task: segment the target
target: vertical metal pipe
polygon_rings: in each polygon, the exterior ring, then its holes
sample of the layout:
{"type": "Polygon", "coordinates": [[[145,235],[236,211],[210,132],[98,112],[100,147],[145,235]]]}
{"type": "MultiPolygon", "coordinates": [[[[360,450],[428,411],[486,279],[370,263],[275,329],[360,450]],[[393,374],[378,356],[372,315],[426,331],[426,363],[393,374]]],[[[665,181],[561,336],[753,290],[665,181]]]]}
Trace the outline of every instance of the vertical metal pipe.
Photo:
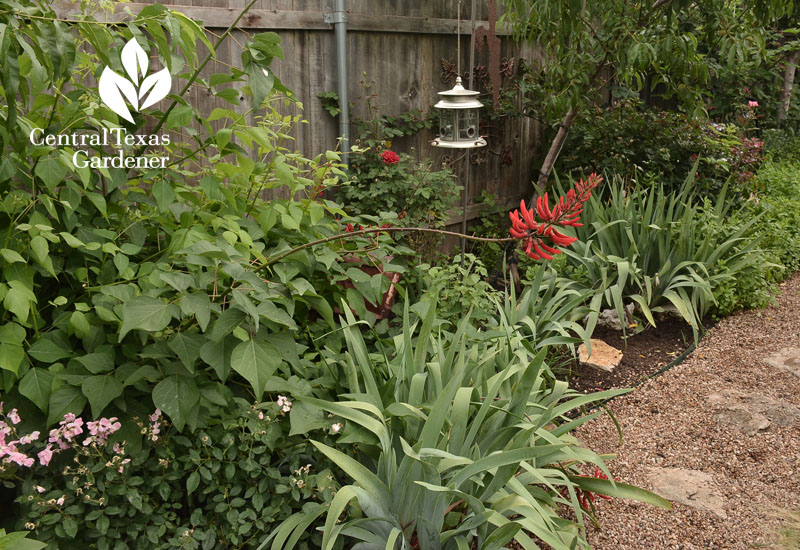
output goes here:
{"type": "Polygon", "coordinates": [[[341,148],[345,162],[349,164],[350,140],[349,113],[348,78],[347,41],[347,31],[346,0],[334,0],[334,16],[333,21],[335,32],[337,52],[337,66],[338,92],[340,108],[339,119],[339,133],[342,140],[341,148]]]}

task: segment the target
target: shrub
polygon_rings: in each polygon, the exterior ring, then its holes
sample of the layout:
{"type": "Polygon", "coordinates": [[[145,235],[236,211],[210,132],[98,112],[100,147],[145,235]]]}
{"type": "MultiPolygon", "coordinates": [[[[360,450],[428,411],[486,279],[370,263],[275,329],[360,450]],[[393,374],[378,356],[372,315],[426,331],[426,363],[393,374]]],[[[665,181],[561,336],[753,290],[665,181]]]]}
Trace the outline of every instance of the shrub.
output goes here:
{"type": "Polygon", "coordinates": [[[755,137],[749,136],[757,107],[745,104],[743,108],[744,115],[739,124],[715,124],[689,118],[684,114],[666,111],[659,112],[642,106],[639,102],[627,100],[616,103],[612,108],[594,107],[570,133],[559,161],[562,172],[583,171],[596,171],[626,178],[641,178],[643,174],[657,175],[667,191],[677,190],[699,157],[701,163],[694,181],[700,190],[713,196],[718,193],[726,180],[731,176],[749,195],[749,184],[762,159],[763,142],[755,137]]]}
{"type": "Polygon", "coordinates": [[[790,130],[781,130],[771,129],[764,131],[765,152],[771,160],[786,161],[796,160],[800,157],[800,135],[790,130]]]}
{"type": "Polygon", "coordinates": [[[694,156],[712,156],[712,145],[709,141],[705,124],[675,112],[660,112],[646,108],[636,101],[627,100],[615,103],[611,108],[594,107],[572,128],[559,160],[562,173],[578,170],[624,176],[645,172],[661,175],[666,187],[674,182],[679,184],[692,167],[694,156]]]}
{"type": "Polygon", "coordinates": [[[757,177],[760,192],[744,205],[741,216],[746,217],[760,216],[759,226],[763,248],[774,253],[780,263],[787,269],[779,278],[786,276],[800,268],[800,178],[797,159],[768,161],[759,171],[757,177]]]}
{"type": "MultiPolygon", "coordinates": [[[[157,410],[146,418],[134,419],[142,432],[124,441],[116,418],[84,423],[82,418],[69,414],[48,437],[37,437],[27,446],[40,450],[37,463],[22,467],[29,477],[19,501],[21,511],[19,523],[52,548],[144,549],[201,548],[254,548],[269,536],[273,526],[307,503],[329,501],[337,486],[327,462],[319,464],[317,455],[304,439],[288,435],[288,422],[280,421],[291,412],[292,403],[280,395],[277,401],[252,405],[237,399],[235,407],[211,419],[207,428],[186,438],[168,425],[157,410]]],[[[319,540],[310,532],[300,547],[317,548],[319,540]]],[[[0,423],[0,428],[10,429],[16,440],[21,439],[12,421],[0,423]]]]}
{"type": "MultiPolygon", "coordinates": [[[[288,94],[267,68],[282,53],[275,33],[256,34],[243,44],[242,68],[201,80],[197,41],[207,41],[204,29],[181,14],[157,5],[148,6],[124,26],[99,25],[86,15],[86,24],[70,25],[57,19],[48,4],[23,3],[31,20],[0,12],[0,22],[21,31],[5,34],[9,55],[21,62],[3,64],[2,94],[9,100],[0,107],[0,189],[2,193],[0,267],[0,391],[7,406],[14,407],[42,433],[69,414],[92,418],[119,417],[121,438],[133,445],[139,431],[136,421],[161,408],[176,436],[142,456],[175,455],[165,506],[172,507],[174,526],[187,524],[175,509],[185,506],[183,491],[196,466],[183,460],[199,443],[185,434],[203,431],[216,443],[223,440],[222,428],[244,428],[232,422],[237,400],[265,402],[311,389],[299,378],[321,379],[326,366],[314,362],[315,337],[336,328],[334,308],[345,301],[366,324],[376,321],[364,302],[377,303],[390,285],[386,276],[368,275],[344,259],[359,254],[360,241],[307,248],[288,255],[293,248],[343,231],[348,220],[340,206],[321,197],[344,174],[335,152],[307,160],[292,150],[286,134],[299,117],[282,117],[275,108],[288,94]],[[132,124],[117,117],[86,84],[89,74],[98,75],[104,64],[125,75],[119,57],[107,55],[135,39],[144,51],[157,52],[174,75],[202,86],[222,104],[241,105],[239,86],[252,96],[257,123],[233,109],[217,108],[208,117],[178,98],[164,111],[134,112],[132,124]],[[59,146],[43,136],[69,133],[77,126],[87,136],[148,134],[159,136],[180,127],[182,138],[163,139],[152,154],[173,160],[163,168],[129,172],[123,169],[83,167],[72,162],[73,155],[99,157],[109,154],[102,145],[59,146]],[[272,188],[293,199],[261,200],[261,192],[272,188]],[[30,142],[31,127],[48,129],[36,143],[30,142]]],[[[388,259],[399,254],[383,234],[372,238],[370,259],[401,273],[404,266],[388,259]]],[[[214,486],[223,494],[254,481],[251,468],[232,480],[204,477],[199,490],[214,486]]],[[[10,476],[5,463],[0,468],[5,481],[23,494],[41,471],[10,476]]],[[[270,460],[302,465],[303,446],[282,445],[270,460]]],[[[239,530],[234,510],[214,510],[208,500],[201,514],[239,530]]],[[[303,503],[290,492],[273,500],[287,512],[303,503]]],[[[120,517],[119,537],[134,537],[139,527],[120,517]]],[[[143,458],[139,477],[153,478],[158,467],[143,458]]],[[[121,155],[149,156],[149,152],[122,143],[121,155]]],[[[241,447],[234,460],[260,460],[241,447]]],[[[77,534],[92,539],[98,526],[91,524],[77,534]]],[[[289,433],[290,418],[280,417],[280,433],[289,433]]],[[[44,532],[53,547],[63,534],[44,532]]],[[[245,436],[236,445],[253,443],[262,436],[245,436]]],[[[126,479],[96,485],[102,491],[126,479]]],[[[132,502],[126,513],[141,512],[132,502]]],[[[164,489],[147,486],[148,495],[164,489]]]]}
{"type": "MultiPolygon", "coordinates": [[[[351,155],[351,172],[354,178],[339,188],[339,199],[351,215],[379,215],[383,213],[393,213],[397,223],[404,226],[440,228],[445,226],[462,188],[457,183],[455,175],[450,169],[442,166],[435,170],[431,161],[416,162],[406,153],[397,154],[390,150],[378,148],[351,155]]],[[[426,235],[407,237],[407,241],[424,256],[430,258],[439,241],[436,237],[426,235]]]]}
{"type": "Polygon", "coordinates": [[[424,264],[418,266],[417,271],[424,289],[423,294],[436,297],[437,316],[456,323],[465,315],[467,311],[472,310],[472,319],[479,323],[484,323],[495,315],[496,306],[502,293],[494,289],[487,280],[488,275],[483,263],[471,254],[466,254],[463,258],[457,254],[448,265],[434,267],[424,264]]]}

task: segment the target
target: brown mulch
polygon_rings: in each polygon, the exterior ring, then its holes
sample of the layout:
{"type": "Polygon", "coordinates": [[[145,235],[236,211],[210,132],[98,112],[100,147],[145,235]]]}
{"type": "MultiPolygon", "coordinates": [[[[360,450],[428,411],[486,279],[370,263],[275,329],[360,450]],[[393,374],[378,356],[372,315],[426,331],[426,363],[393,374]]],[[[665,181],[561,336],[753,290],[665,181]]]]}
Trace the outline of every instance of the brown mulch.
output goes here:
{"type": "MultiPolygon", "coordinates": [[[[648,468],[679,468],[700,471],[711,476],[723,502],[726,518],[675,502],[672,512],[631,501],[617,499],[599,504],[600,529],[590,528],[589,540],[595,550],[723,549],[728,550],[768,548],[779,526],[778,511],[800,509],[800,425],[779,426],[775,423],[749,436],[733,425],[721,423],[714,417],[719,410],[707,401],[710,394],[730,390],[749,395],[756,394],[800,407],[800,378],[766,364],[764,358],[784,348],[800,346],[800,276],[796,275],[781,286],[776,305],[765,309],[734,314],[711,329],[694,352],[682,363],[654,379],[648,380],[632,393],[611,401],[609,406],[622,426],[624,441],[620,447],[615,427],[606,415],[582,427],[576,434],[585,445],[598,452],[618,454],[609,466],[616,479],[649,489],[648,468]]],[[[670,360],[651,349],[655,363],[670,360]]]]}

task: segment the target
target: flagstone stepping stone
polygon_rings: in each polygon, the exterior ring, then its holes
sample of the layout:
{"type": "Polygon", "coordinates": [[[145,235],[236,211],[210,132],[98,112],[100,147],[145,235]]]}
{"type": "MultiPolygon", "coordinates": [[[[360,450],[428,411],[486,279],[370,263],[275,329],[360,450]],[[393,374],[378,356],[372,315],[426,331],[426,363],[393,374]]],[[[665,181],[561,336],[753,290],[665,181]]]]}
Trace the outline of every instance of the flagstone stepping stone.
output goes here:
{"type": "Polygon", "coordinates": [[[611,372],[618,366],[622,359],[623,353],[619,350],[598,339],[591,339],[591,356],[585,343],[580,346],[578,351],[580,362],[592,368],[607,372],[611,372]]]}
{"type": "Polygon", "coordinates": [[[754,435],[760,431],[767,430],[772,425],[784,427],[791,426],[800,422],[800,408],[788,403],[757,394],[748,394],[734,390],[728,389],[708,395],[708,401],[717,411],[714,417],[718,422],[734,425],[741,431],[748,435],[754,435]]]}
{"type": "Polygon", "coordinates": [[[724,499],[711,475],[701,471],[679,468],[665,468],[649,467],[647,471],[647,477],[652,490],[668,500],[682,504],[696,509],[714,514],[723,519],[727,519],[724,507],[724,499]]]}
{"type": "Polygon", "coordinates": [[[779,369],[784,370],[800,378],[800,348],[794,347],[790,348],[785,348],[774,354],[769,356],[765,360],[768,364],[779,369]]]}

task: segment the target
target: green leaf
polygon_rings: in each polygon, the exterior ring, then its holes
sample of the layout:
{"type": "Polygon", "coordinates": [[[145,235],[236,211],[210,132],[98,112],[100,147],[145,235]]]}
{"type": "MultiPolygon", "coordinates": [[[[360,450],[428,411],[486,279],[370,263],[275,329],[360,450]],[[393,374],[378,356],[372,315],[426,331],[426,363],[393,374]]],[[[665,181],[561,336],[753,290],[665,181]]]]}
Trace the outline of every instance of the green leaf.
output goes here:
{"type": "Polygon", "coordinates": [[[165,129],[178,128],[186,127],[191,125],[193,117],[193,110],[191,106],[187,105],[181,105],[172,110],[165,123],[165,129]]]}
{"type": "Polygon", "coordinates": [[[66,178],[68,168],[56,158],[50,157],[45,158],[41,158],[36,165],[35,173],[44,183],[48,190],[52,192],[56,187],[63,183],[66,178]]]}
{"type": "Polygon", "coordinates": [[[175,199],[176,195],[171,183],[162,179],[161,179],[153,185],[152,190],[153,195],[156,200],[159,210],[166,212],[169,206],[175,199]]]}
{"type": "Polygon", "coordinates": [[[71,385],[63,385],[52,392],[48,409],[48,416],[47,425],[49,426],[63,419],[65,414],[69,413],[73,413],[77,415],[81,413],[86,403],[86,399],[79,388],[71,385]]]}
{"type": "Polygon", "coordinates": [[[22,346],[4,343],[0,343],[0,369],[7,370],[16,374],[25,356],[22,346]]]}
{"type": "Polygon", "coordinates": [[[273,73],[269,71],[265,74],[263,68],[255,63],[249,62],[244,65],[244,70],[248,77],[248,82],[253,98],[253,109],[260,109],[264,101],[273,89],[275,80],[273,73]]]}
{"type": "Polygon", "coordinates": [[[38,339],[28,350],[29,355],[38,361],[49,364],[71,356],[71,350],[65,349],[50,338],[44,337],[38,339]]]}
{"type": "Polygon", "coordinates": [[[91,331],[91,326],[88,319],[84,313],[80,311],[75,311],[70,315],[69,322],[69,327],[73,329],[75,335],[80,338],[87,338],[91,331]]]}
{"type": "Polygon", "coordinates": [[[3,302],[4,308],[14,314],[20,322],[25,323],[28,318],[31,302],[35,303],[35,297],[29,288],[23,282],[14,280],[9,282],[10,288],[6,294],[3,302]]]}
{"type": "Polygon", "coordinates": [[[26,538],[29,532],[25,531],[21,532],[13,532],[6,534],[4,530],[0,529],[0,550],[40,550],[46,547],[48,545],[42,542],[29,539],[26,538]]]}
{"type": "Polygon", "coordinates": [[[329,458],[346,473],[352,478],[376,500],[379,507],[385,510],[390,510],[391,497],[388,489],[384,483],[372,472],[355,459],[333,448],[319,442],[311,440],[311,443],[329,458]]]}
{"type": "Polygon", "coordinates": [[[250,340],[241,343],[234,348],[231,358],[231,367],[241,375],[251,384],[257,400],[261,400],[266,387],[267,381],[281,363],[281,357],[279,351],[267,342],[250,340]]]}
{"type": "Polygon", "coordinates": [[[64,516],[64,518],[61,524],[65,532],[69,538],[74,538],[77,534],[78,530],[78,526],[75,520],[68,516],[64,516]]]}
{"type": "Polygon", "coordinates": [[[202,292],[198,292],[186,295],[181,298],[180,305],[181,311],[186,315],[194,315],[201,329],[204,333],[210,321],[211,311],[211,304],[207,294],[202,292]]]}
{"type": "Polygon", "coordinates": [[[5,343],[20,346],[23,344],[26,336],[26,332],[24,328],[18,324],[13,322],[10,322],[0,326],[0,343],[5,343]]]}
{"type": "Polygon", "coordinates": [[[20,393],[34,403],[43,412],[46,414],[50,400],[53,375],[47,370],[40,368],[31,368],[20,381],[19,388],[20,393]]]}
{"type": "Polygon", "coordinates": [[[210,340],[203,345],[200,350],[200,358],[213,368],[218,377],[221,382],[226,382],[230,374],[231,366],[231,359],[232,351],[237,340],[233,337],[229,337],[217,342],[210,340]]]}
{"type": "Polygon", "coordinates": [[[199,391],[193,379],[185,376],[177,375],[171,375],[164,379],[153,389],[152,396],[154,405],[159,408],[167,414],[177,429],[181,431],[190,417],[200,398],[199,391]]]}
{"type": "Polygon", "coordinates": [[[8,263],[12,263],[19,262],[26,263],[25,259],[17,252],[9,249],[4,248],[0,250],[0,254],[8,263]]]}
{"type": "Polygon", "coordinates": [[[582,489],[595,493],[617,498],[622,498],[635,500],[668,510],[672,509],[671,502],[649,491],[630,485],[618,482],[613,483],[609,480],[589,477],[570,475],[568,479],[582,489]]]}
{"type": "Polygon", "coordinates": [[[98,193],[90,192],[92,193],[86,193],[85,195],[89,200],[98,210],[104,218],[107,218],[107,206],[106,201],[104,197],[98,193]]]}
{"type": "Polygon", "coordinates": [[[114,360],[112,352],[97,352],[75,358],[75,360],[83,365],[87,370],[93,374],[101,374],[110,371],[114,368],[114,360]]]}
{"type": "Polygon", "coordinates": [[[103,411],[112,400],[123,394],[123,386],[113,375],[102,375],[87,378],[82,384],[81,388],[83,393],[88,399],[91,406],[93,418],[98,418],[103,411]]]}
{"type": "Polygon", "coordinates": [[[194,471],[188,478],[186,482],[187,494],[191,495],[195,491],[199,485],[200,481],[200,476],[198,472],[194,471]]]}
{"type": "Polygon", "coordinates": [[[206,340],[202,336],[195,334],[188,335],[181,333],[177,333],[169,340],[168,344],[170,348],[178,357],[184,365],[190,372],[194,373],[194,365],[200,353],[200,350],[206,340]]]}
{"type": "Polygon", "coordinates": [[[481,550],[499,550],[506,547],[505,545],[513,538],[521,528],[520,524],[511,522],[504,525],[495,530],[489,535],[484,543],[481,547],[481,550]]]}
{"type": "Polygon", "coordinates": [[[290,412],[290,436],[307,434],[309,431],[328,428],[330,424],[321,408],[306,402],[301,401],[295,403],[290,412]]]}
{"type": "Polygon", "coordinates": [[[122,325],[120,331],[120,341],[131,330],[138,329],[153,332],[162,330],[168,325],[172,318],[170,305],[157,299],[147,296],[138,296],[123,305],[122,314],[122,325]]]}

